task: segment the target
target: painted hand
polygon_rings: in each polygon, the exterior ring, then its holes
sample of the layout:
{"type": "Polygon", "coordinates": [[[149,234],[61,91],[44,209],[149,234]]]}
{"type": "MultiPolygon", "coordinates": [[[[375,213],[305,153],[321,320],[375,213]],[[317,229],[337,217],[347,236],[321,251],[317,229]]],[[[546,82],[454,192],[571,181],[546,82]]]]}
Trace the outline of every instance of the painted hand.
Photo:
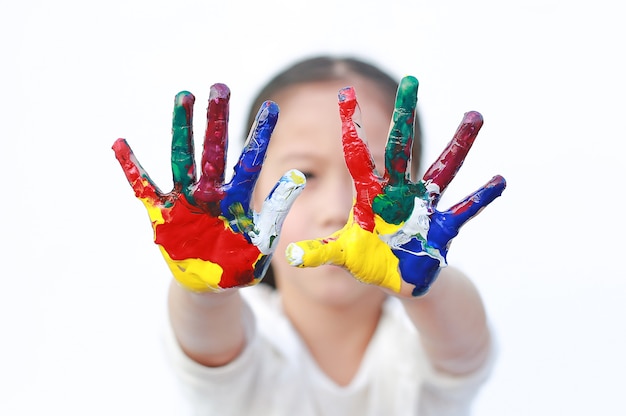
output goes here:
{"type": "Polygon", "coordinates": [[[207,116],[207,124],[201,163],[201,176],[197,181],[192,128],[194,97],[190,92],[182,92],[176,95],[173,116],[171,164],[174,184],[172,192],[162,193],[138,162],[126,141],[120,138],[113,144],[113,150],[136,196],[146,206],[154,232],[154,239],[176,280],[189,290],[200,292],[219,291],[229,288],[242,287],[258,283],[264,275],[276,246],[284,219],[296,197],[304,187],[305,178],[299,171],[289,171],[281,178],[265,201],[260,213],[250,210],[251,194],[261,169],[270,137],[278,117],[278,106],[272,102],[265,102],[259,111],[230,183],[224,183],[224,174],[228,136],[227,130],[230,94],[228,87],[222,84],[216,84],[211,87],[207,116]]]}
{"type": "Polygon", "coordinates": [[[419,182],[412,182],[406,169],[409,165],[414,133],[414,121],[417,98],[418,80],[412,77],[405,77],[400,83],[390,132],[385,151],[385,173],[381,177],[377,172],[360,127],[360,112],[354,90],[348,87],[339,92],[339,104],[342,123],[344,156],[356,188],[356,197],[348,222],[342,229],[323,239],[302,241],[288,245],[286,255],[291,265],[302,267],[312,267],[324,264],[332,264],[344,267],[358,280],[383,287],[404,296],[420,296],[427,292],[446,263],[446,257],[451,242],[462,226],[501,194],[506,185],[503,177],[497,175],[485,185],[446,211],[436,210],[440,197],[460,168],[482,125],[482,116],[476,112],[466,113],[456,133],[436,162],[432,164],[419,182]]]}

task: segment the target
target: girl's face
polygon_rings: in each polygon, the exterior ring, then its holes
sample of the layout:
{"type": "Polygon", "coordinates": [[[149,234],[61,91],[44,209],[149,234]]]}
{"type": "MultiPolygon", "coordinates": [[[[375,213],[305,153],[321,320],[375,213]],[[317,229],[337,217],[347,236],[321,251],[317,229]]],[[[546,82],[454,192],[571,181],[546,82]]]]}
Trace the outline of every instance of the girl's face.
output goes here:
{"type": "Polygon", "coordinates": [[[381,93],[380,89],[370,81],[353,77],[349,83],[335,82],[319,82],[303,84],[286,88],[272,99],[278,103],[280,110],[278,122],[271,139],[262,170],[256,186],[253,202],[255,210],[259,210],[263,201],[279,178],[288,170],[294,168],[304,173],[307,179],[306,187],[293,205],[284,223],[280,239],[272,262],[277,284],[283,294],[296,293],[324,303],[341,304],[362,300],[363,296],[384,296],[378,288],[360,283],[344,269],[330,265],[313,268],[296,268],[288,265],[284,254],[287,244],[296,241],[326,237],[344,226],[352,207],[354,192],[352,179],[346,166],[342,149],[341,128],[337,99],[338,90],[349,85],[354,87],[361,110],[362,121],[369,146],[379,172],[384,172],[384,150],[388,134],[393,106],[393,98],[381,93]]]}

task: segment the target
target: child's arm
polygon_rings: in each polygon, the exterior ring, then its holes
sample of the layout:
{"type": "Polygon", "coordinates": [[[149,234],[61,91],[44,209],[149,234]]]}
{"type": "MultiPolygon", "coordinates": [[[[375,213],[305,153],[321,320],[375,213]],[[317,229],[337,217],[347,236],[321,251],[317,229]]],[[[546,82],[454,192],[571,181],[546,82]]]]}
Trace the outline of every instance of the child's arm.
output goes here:
{"type": "Polygon", "coordinates": [[[230,91],[223,83],[211,86],[200,178],[196,176],[192,123],[194,96],[186,91],[176,95],[173,117],[171,165],[174,185],[173,190],[167,193],[161,192],[138,162],[126,141],[119,138],[112,147],[135,194],[147,208],[154,233],[154,239],[176,280],[171,289],[170,304],[173,329],[183,349],[190,357],[208,365],[220,365],[232,360],[241,349],[245,340],[242,317],[244,306],[236,288],[257,284],[263,277],[276,246],[283,221],[293,202],[304,186],[304,176],[298,171],[289,171],[281,178],[265,201],[259,214],[250,209],[251,195],[262,165],[270,138],[278,117],[278,106],[271,102],[264,103],[258,113],[248,139],[230,182],[224,184],[224,174],[228,134],[227,129],[230,91]]]}
{"type": "Polygon", "coordinates": [[[182,349],[188,357],[203,365],[211,367],[224,365],[230,362],[240,354],[246,342],[244,327],[243,301],[238,289],[231,289],[222,293],[197,293],[187,290],[173,280],[169,290],[168,306],[170,321],[175,336],[182,349]]]}
{"type": "Polygon", "coordinates": [[[378,174],[361,130],[360,113],[354,90],[348,87],[339,92],[339,102],[343,133],[343,146],[346,162],[355,183],[356,199],[349,220],[341,230],[325,238],[292,243],[287,247],[287,258],[293,266],[307,267],[330,263],[345,267],[361,282],[377,285],[402,298],[410,317],[421,333],[428,353],[436,367],[448,372],[458,374],[473,370],[482,363],[489,344],[489,337],[482,303],[473,285],[458,271],[448,270],[431,292],[424,296],[447,265],[446,259],[450,243],[461,227],[501,194],[506,184],[502,176],[495,176],[485,185],[446,211],[437,211],[437,205],[441,196],[460,168],[482,125],[482,116],[476,112],[467,112],[453,137],[436,162],[431,165],[419,182],[411,182],[407,169],[410,162],[418,82],[414,77],[405,77],[400,84],[385,154],[385,171],[383,176],[378,174]]]}
{"type": "Polygon", "coordinates": [[[456,269],[449,267],[443,270],[439,279],[425,296],[414,298],[402,298],[406,312],[419,331],[422,344],[434,368],[442,372],[455,375],[461,375],[469,373],[477,369],[485,362],[491,347],[491,339],[483,303],[475,286],[465,275],[456,269]]]}

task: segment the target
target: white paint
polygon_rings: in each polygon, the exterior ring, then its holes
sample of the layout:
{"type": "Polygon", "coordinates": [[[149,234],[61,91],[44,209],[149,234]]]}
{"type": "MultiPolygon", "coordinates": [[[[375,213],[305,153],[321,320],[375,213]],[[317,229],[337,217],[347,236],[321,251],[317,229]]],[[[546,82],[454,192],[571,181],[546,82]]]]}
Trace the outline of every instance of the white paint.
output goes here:
{"type": "Polygon", "coordinates": [[[283,222],[295,200],[305,187],[306,180],[304,175],[296,169],[289,171],[282,176],[270,194],[264,202],[260,213],[254,213],[254,218],[255,230],[248,234],[253,244],[264,254],[270,254],[274,252],[279,239],[280,232],[283,222]]]}
{"type": "Polygon", "coordinates": [[[417,256],[429,256],[439,261],[441,267],[445,267],[447,264],[445,259],[439,250],[429,246],[425,246],[425,252],[413,252],[401,247],[418,236],[424,241],[428,241],[428,232],[430,228],[430,219],[429,214],[433,213],[432,201],[434,197],[439,195],[440,191],[438,185],[430,181],[425,183],[426,194],[431,197],[427,200],[417,197],[414,200],[414,208],[408,219],[393,234],[379,234],[379,238],[393,249],[401,250],[417,256]]]}
{"type": "Polygon", "coordinates": [[[304,255],[304,251],[301,247],[294,243],[289,243],[286,249],[286,256],[288,263],[292,266],[299,266],[303,264],[304,260],[303,261],[304,255]]]}

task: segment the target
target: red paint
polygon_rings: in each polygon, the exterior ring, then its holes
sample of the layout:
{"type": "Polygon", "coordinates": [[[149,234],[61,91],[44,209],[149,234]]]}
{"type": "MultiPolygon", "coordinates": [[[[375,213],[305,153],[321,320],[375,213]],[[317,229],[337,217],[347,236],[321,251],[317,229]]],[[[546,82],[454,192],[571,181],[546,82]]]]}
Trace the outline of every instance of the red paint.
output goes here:
{"type": "MultiPolygon", "coordinates": [[[[405,172],[408,164],[408,158],[411,157],[405,153],[407,152],[402,152],[405,157],[398,157],[391,160],[391,168],[394,172],[398,172],[398,179],[400,179],[404,176],[403,172],[405,172]]],[[[400,182],[392,184],[395,185],[404,184],[404,181],[400,182]]],[[[387,171],[385,175],[391,177],[387,171]]]]}
{"type": "Polygon", "coordinates": [[[451,213],[455,216],[459,216],[466,212],[474,206],[474,204],[481,204],[481,199],[480,195],[491,188],[497,187],[503,189],[505,188],[506,182],[504,178],[500,175],[496,175],[488,182],[478,191],[471,195],[469,197],[450,208],[449,211],[451,213]]]}
{"type": "Polygon", "coordinates": [[[222,186],[226,157],[229,90],[224,84],[217,84],[212,87],[207,113],[208,118],[202,162],[201,182],[195,183],[195,165],[193,158],[192,112],[194,101],[193,95],[183,92],[178,94],[174,114],[172,148],[172,165],[175,187],[171,193],[163,194],[151,180],[139,163],[125,140],[120,138],[113,144],[113,150],[136,196],[147,204],[154,231],[154,242],[159,244],[173,261],[198,260],[219,265],[223,271],[219,285],[223,288],[245,286],[254,281],[255,266],[261,257],[260,251],[241,234],[234,232],[219,214],[220,210],[219,203],[223,198],[224,191],[222,186]],[[193,197],[186,193],[194,188],[193,197]]]}
{"type": "Polygon", "coordinates": [[[192,205],[181,195],[172,208],[162,210],[165,223],[156,225],[155,230],[155,243],[161,245],[173,260],[182,260],[196,258],[218,264],[222,267],[224,273],[219,285],[224,288],[245,285],[251,282],[254,278],[254,266],[260,254],[259,250],[253,245],[248,242],[242,234],[235,233],[219,218],[208,215],[192,205]]]}
{"type": "Polygon", "coordinates": [[[229,110],[230,90],[225,84],[214,84],[211,88],[210,96],[207,111],[207,123],[201,161],[201,176],[194,194],[194,199],[203,202],[212,202],[222,200],[224,195],[222,188],[226,163],[226,150],[228,147],[228,130],[229,110]]]}
{"type": "Polygon", "coordinates": [[[157,189],[151,182],[148,176],[138,162],[132,151],[125,140],[120,138],[115,141],[112,147],[129,183],[130,183],[135,193],[136,197],[149,200],[152,204],[161,199],[157,189]],[[146,186],[146,180],[148,183],[146,186]]]}
{"type": "Polygon", "coordinates": [[[382,192],[382,186],[381,179],[375,175],[375,164],[367,146],[359,136],[354,123],[353,118],[358,106],[355,93],[353,88],[349,87],[341,90],[339,96],[340,115],[342,122],[342,141],[345,160],[355,184],[356,194],[356,200],[353,209],[355,221],[364,229],[371,232],[375,225],[372,204],[373,199],[382,192]]]}
{"type": "Polygon", "coordinates": [[[431,181],[439,186],[441,194],[444,191],[453,179],[463,163],[483,123],[483,119],[480,113],[474,111],[466,113],[453,138],[441,154],[438,160],[430,166],[423,178],[424,181],[431,181]]]}

